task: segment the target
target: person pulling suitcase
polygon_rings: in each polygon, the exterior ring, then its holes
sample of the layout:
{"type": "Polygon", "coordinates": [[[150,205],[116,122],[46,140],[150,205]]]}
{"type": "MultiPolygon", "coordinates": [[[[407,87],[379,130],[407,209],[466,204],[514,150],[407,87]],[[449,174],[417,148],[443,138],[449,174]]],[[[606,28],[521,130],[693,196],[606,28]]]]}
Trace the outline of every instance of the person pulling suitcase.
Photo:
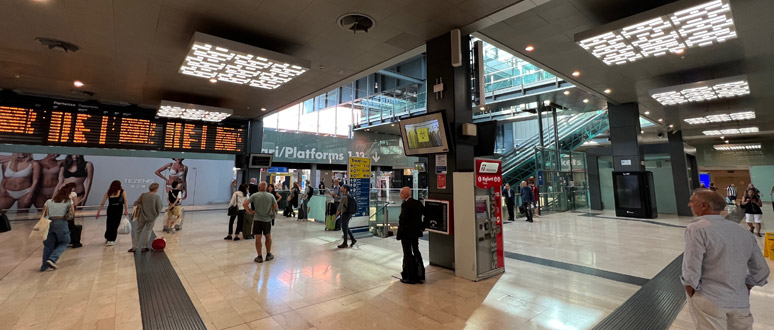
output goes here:
{"type": "Polygon", "coordinates": [[[425,279],[423,259],[418,247],[418,239],[423,236],[424,226],[422,218],[424,214],[424,207],[422,203],[411,197],[411,189],[408,187],[403,187],[400,192],[401,199],[403,200],[399,217],[399,224],[396,239],[401,241],[403,252],[403,269],[401,282],[408,284],[421,284],[425,279]]]}

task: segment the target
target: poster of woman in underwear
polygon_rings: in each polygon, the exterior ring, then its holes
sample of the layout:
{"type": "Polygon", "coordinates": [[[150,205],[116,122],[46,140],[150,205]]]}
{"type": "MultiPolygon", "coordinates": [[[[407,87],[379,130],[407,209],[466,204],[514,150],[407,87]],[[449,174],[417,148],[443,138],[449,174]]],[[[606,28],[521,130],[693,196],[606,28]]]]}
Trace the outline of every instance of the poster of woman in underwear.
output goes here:
{"type": "Polygon", "coordinates": [[[77,194],[77,206],[85,206],[93,183],[94,169],[94,165],[90,162],[85,160],[83,155],[67,155],[59,172],[58,184],[55,190],[57,191],[66,184],[73,182],[76,184],[75,191],[77,194]]]}
{"type": "Polygon", "coordinates": [[[59,177],[60,169],[64,161],[57,159],[60,155],[58,154],[48,154],[43,158],[37,161],[41,167],[39,185],[36,195],[34,203],[36,209],[42,210],[44,205],[47,200],[52,198],[55,192],[59,182],[59,177]]]}
{"type": "Polygon", "coordinates": [[[166,191],[168,192],[172,190],[172,182],[176,181],[180,183],[182,192],[182,200],[187,200],[188,185],[187,187],[188,166],[183,164],[184,158],[172,158],[173,162],[165,164],[154,173],[166,182],[166,191]],[[162,172],[168,171],[166,175],[162,172]]]}
{"type": "Polygon", "coordinates": [[[32,158],[32,154],[28,153],[14,153],[10,156],[3,156],[0,160],[2,175],[2,181],[0,184],[0,210],[6,210],[16,204],[19,213],[27,213],[30,207],[33,203],[33,199],[38,182],[40,168],[40,164],[32,158]]]}

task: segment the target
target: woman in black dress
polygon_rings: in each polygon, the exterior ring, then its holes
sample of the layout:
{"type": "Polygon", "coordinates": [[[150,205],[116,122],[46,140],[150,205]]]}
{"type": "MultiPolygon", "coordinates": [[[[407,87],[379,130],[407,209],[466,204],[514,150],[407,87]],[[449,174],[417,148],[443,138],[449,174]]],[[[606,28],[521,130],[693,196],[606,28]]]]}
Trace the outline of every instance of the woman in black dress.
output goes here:
{"type": "MultiPolygon", "coordinates": [[[[275,196],[277,204],[282,198],[282,196],[278,193],[276,191],[274,185],[270,184],[268,184],[267,187],[267,192],[275,196]]],[[[274,224],[276,215],[273,215],[272,218],[272,227],[274,224]]]]}
{"type": "Polygon", "coordinates": [[[106,201],[108,202],[106,228],[104,236],[106,240],[106,245],[111,246],[115,245],[115,241],[117,237],[117,230],[121,222],[122,210],[124,216],[128,216],[128,205],[125,193],[121,186],[121,182],[115,179],[111,184],[108,191],[104,196],[102,201],[97,211],[96,218],[99,218],[102,209],[106,201]]]}
{"type": "Polygon", "coordinates": [[[746,222],[750,229],[750,233],[755,233],[753,229],[757,229],[757,236],[762,238],[762,234],[760,232],[761,228],[762,212],[761,205],[762,207],[762,202],[758,194],[754,188],[749,188],[746,192],[741,202],[741,206],[745,209],[745,214],[746,222]]]}

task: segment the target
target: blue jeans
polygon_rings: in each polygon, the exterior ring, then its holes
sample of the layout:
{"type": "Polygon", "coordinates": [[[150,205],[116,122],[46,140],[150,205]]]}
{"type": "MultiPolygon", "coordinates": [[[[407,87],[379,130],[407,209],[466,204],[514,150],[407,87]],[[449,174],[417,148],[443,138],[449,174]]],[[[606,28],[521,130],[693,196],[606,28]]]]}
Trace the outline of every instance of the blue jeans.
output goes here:
{"type": "Polygon", "coordinates": [[[349,223],[351,219],[350,217],[341,215],[341,226],[343,234],[344,244],[347,244],[347,236],[348,238],[348,235],[352,242],[356,241],[352,232],[349,228],[349,223]]]}
{"type": "Polygon", "coordinates": [[[46,270],[50,266],[45,262],[49,260],[57,262],[62,253],[66,250],[67,245],[70,241],[70,232],[67,220],[60,220],[52,220],[49,227],[49,232],[47,238],[44,242],[44,251],[43,251],[41,271],[46,270]]]}

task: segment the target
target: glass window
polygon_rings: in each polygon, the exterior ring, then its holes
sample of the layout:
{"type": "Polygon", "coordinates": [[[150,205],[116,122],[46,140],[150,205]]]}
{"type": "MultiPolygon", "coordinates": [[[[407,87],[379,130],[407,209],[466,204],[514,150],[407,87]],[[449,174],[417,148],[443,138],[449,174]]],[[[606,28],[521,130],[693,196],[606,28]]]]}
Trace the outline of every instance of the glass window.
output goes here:
{"type": "Polygon", "coordinates": [[[336,133],[336,108],[329,108],[318,112],[319,114],[319,125],[318,130],[319,134],[332,135],[336,133]]]}
{"type": "Polygon", "coordinates": [[[315,112],[305,113],[302,112],[300,121],[299,126],[299,132],[305,133],[316,134],[318,126],[318,116],[319,112],[315,112]]]}
{"type": "Polygon", "coordinates": [[[343,136],[349,136],[351,127],[354,121],[353,120],[352,109],[349,107],[336,107],[337,114],[336,121],[336,135],[343,136]]]}
{"type": "Polygon", "coordinates": [[[279,130],[286,131],[291,131],[295,132],[298,128],[299,118],[299,104],[296,104],[279,112],[279,117],[277,125],[279,130]]]}
{"type": "Polygon", "coordinates": [[[341,102],[343,103],[348,102],[353,100],[353,93],[352,84],[347,84],[341,87],[341,102]]]}
{"type": "Polygon", "coordinates": [[[327,106],[325,107],[332,107],[338,105],[338,89],[330,90],[327,94],[327,106]]]}
{"type": "Polygon", "coordinates": [[[263,125],[264,129],[277,129],[278,119],[278,112],[275,112],[275,113],[268,116],[263,117],[262,122],[263,120],[263,125]]]}
{"type": "Polygon", "coordinates": [[[326,103],[326,95],[324,94],[316,97],[315,98],[315,108],[314,106],[315,111],[318,111],[322,109],[326,108],[325,101],[326,103]]]}
{"type": "Polygon", "coordinates": [[[301,106],[302,106],[302,112],[305,113],[310,113],[314,111],[314,99],[309,99],[305,101],[304,101],[301,106]]]}

